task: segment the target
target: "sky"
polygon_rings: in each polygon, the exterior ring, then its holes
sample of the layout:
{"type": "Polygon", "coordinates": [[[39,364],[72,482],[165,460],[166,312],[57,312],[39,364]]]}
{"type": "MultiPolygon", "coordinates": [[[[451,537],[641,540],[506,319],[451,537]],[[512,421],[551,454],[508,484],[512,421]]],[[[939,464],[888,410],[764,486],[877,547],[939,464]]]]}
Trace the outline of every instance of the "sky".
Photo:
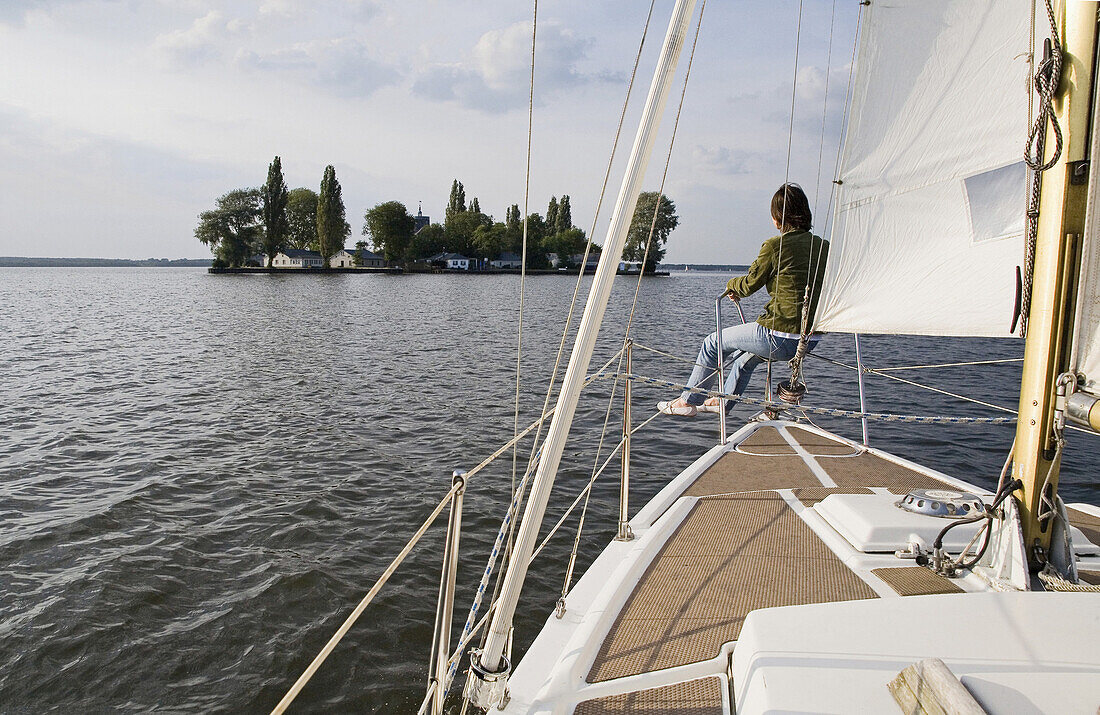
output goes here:
{"type": "MultiPolygon", "coordinates": [[[[279,155],[288,186],[318,188],[326,164],[335,167],[356,241],[368,208],[392,199],[441,221],[453,179],[499,221],[510,204],[524,205],[530,86],[532,3],[471,0],[0,0],[0,249],[0,256],[205,258],[211,253],[193,237],[198,215],[229,189],[263,184],[270,161],[279,155]]],[[[763,239],[773,234],[767,203],[786,175],[803,186],[817,210],[816,229],[826,230],[828,195],[841,131],[858,4],[855,0],[804,0],[801,11],[793,0],[707,3],[665,182],[681,222],[667,243],[667,262],[749,263],[763,239]]],[[[528,211],[544,214],[550,197],[569,194],[574,222],[601,243],[672,6],[672,0],[656,0],[607,195],[595,216],[632,68],[650,6],[645,0],[543,0],[538,6],[528,211]]],[[[646,179],[646,191],[660,187],[690,49],[689,37],[646,179]]]]}

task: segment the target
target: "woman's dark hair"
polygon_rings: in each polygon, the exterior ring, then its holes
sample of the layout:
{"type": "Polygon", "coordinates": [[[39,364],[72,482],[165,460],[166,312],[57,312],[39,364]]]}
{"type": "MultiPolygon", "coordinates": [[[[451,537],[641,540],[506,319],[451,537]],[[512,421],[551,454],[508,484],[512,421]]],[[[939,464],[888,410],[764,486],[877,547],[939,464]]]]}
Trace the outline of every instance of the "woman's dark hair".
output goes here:
{"type": "Polygon", "coordinates": [[[774,220],[783,232],[794,230],[810,230],[812,223],[812,216],[807,197],[799,185],[792,183],[787,183],[780,187],[773,196],[771,203],[771,214],[774,220]]]}

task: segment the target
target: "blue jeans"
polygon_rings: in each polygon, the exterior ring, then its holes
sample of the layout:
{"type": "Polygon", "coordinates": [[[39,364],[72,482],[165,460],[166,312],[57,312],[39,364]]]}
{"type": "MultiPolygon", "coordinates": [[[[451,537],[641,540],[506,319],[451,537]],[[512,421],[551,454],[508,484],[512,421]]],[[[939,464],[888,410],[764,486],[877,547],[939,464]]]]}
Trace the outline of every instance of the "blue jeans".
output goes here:
{"type": "MultiPolygon", "coordinates": [[[[743,395],[755,367],[765,360],[789,360],[795,356],[799,340],[775,334],[755,321],[722,329],[722,347],[724,355],[724,367],[729,371],[724,388],[725,393],[743,395]]],[[[717,378],[718,352],[716,333],[712,333],[704,339],[694,369],[686,385],[710,390],[717,378]]],[[[684,391],[681,396],[688,404],[698,406],[704,403],[706,396],[700,393],[684,391]]],[[[815,335],[809,339],[808,350],[812,350],[821,339],[815,335]]]]}

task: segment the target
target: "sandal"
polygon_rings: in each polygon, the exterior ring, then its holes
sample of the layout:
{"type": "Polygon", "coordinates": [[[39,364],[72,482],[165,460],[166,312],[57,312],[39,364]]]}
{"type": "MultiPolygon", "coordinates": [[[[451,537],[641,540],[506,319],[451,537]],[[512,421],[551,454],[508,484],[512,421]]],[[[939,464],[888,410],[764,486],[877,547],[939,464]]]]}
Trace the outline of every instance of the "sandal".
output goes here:
{"type": "Polygon", "coordinates": [[[702,412],[718,414],[721,412],[721,403],[719,399],[709,398],[704,404],[698,407],[698,411],[702,412]],[[713,399],[713,403],[710,401],[713,399]]]}
{"type": "Polygon", "coordinates": [[[695,417],[699,410],[699,407],[685,403],[679,397],[678,400],[657,402],[657,408],[662,414],[689,417],[695,417]]]}

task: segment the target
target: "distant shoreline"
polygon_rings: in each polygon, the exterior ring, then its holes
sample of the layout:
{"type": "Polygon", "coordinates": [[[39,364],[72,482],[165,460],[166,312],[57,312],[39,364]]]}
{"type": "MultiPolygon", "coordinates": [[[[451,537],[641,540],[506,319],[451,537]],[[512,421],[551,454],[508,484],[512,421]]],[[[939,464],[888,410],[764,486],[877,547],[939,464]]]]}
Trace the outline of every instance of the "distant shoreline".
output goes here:
{"type": "Polygon", "coordinates": [[[154,258],[144,259],[86,258],[17,257],[0,257],[0,267],[209,267],[213,264],[211,259],[158,259],[154,258]]]}
{"type": "MultiPolygon", "coordinates": [[[[519,275],[522,271],[517,268],[462,269],[434,268],[427,270],[415,270],[407,271],[400,268],[382,268],[338,267],[325,269],[320,267],[298,268],[256,267],[229,267],[223,268],[209,267],[208,274],[241,274],[318,275],[349,274],[370,275],[386,274],[390,275],[405,274],[441,274],[477,276],[484,275],[519,275]]],[[[526,275],[576,275],[576,269],[567,270],[557,269],[527,269],[526,275]]],[[[668,271],[660,270],[653,273],[647,273],[646,277],[666,277],[670,275],[668,271]]],[[[639,276],[637,271],[619,270],[616,275],[639,276]]],[[[585,270],[586,275],[595,274],[594,270],[585,270]]]]}
{"type": "MultiPolygon", "coordinates": [[[[172,259],[158,258],[136,259],[98,258],[10,257],[0,256],[0,267],[201,267],[210,268],[212,264],[212,259],[172,259]]],[[[658,272],[679,273],[695,271],[720,272],[745,272],[749,266],[738,264],[692,264],[676,263],[658,265],[658,272]]],[[[302,269],[285,269],[289,272],[302,269]]],[[[557,271],[545,271],[550,274],[557,271]]]]}

